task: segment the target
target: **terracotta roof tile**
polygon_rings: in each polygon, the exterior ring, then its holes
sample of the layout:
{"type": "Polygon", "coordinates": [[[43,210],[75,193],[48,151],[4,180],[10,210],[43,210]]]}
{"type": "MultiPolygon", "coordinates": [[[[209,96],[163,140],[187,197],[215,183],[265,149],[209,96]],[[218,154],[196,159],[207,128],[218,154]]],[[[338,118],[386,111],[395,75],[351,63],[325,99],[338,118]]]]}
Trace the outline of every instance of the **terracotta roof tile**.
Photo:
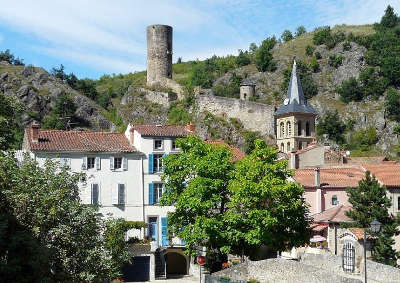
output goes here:
{"type": "Polygon", "coordinates": [[[211,144],[224,146],[231,150],[232,150],[232,161],[235,162],[240,160],[244,158],[245,154],[238,148],[237,147],[233,147],[226,143],[225,141],[221,140],[208,140],[204,142],[211,144]]]}
{"type": "Polygon", "coordinates": [[[392,187],[400,187],[400,166],[399,164],[383,163],[384,164],[376,165],[367,165],[365,164],[361,166],[372,173],[371,174],[375,175],[378,180],[382,182],[385,186],[392,187]]]}
{"type": "Polygon", "coordinates": [[[337,223],[344,222],[352,222],[351,218],[345,215],[347,211],[351,210],[352,207],[348,205],[339,205],[334,207],[333,207],[322,212],[317,214],[312,215],[314,222],[339,222],[337,223]]]}
{"type": "Polygon", "coordinates": [[[103,132],[81,131],[46,130],[39,129],[39,138],[38,142],[32,142],[31,131],[27,128],[24,133],[27,136],[30,149],[34,151],[43,151],[88,152],[86,151],[95,152],[134,152],[136,150],[129,142],[125,135],[121,133],[103,132]]]}
{"type": "Polygon", "coordinates": [[[346,157],[346,160],[348,164],[360,164],[358,165],[365,164],[381,164],[388,160],[387,159],[385,156],[372,156],[370,157],[346,157]]]}
{"type": "Polygon", "coordinates": [[[183,126],[169,125],[134,125],[131,129],[131,131],[137,130],[135,131],[139,132],[142,136],[153,136],[174,137],[185,137],[192,133],[183,126]]]}
{"type": "MultiPolygon", "coordinates": [[[[320,182],[322,186],[327,187],[357,187],[359,181],[365,177],[365,172],[360,168],[320,168],[320,182]]],[[[314,169],[297,169],[295,172],[294,179],[298,182],[305,187],[314,187],[314,169]]]]}
{"type": "MultiPolygon", "coordinates": [[[[366,229],[362,228],[357,228],[351,227],[353,228],[348,228],[348,230],[354,234],[357,238],[358,240],[362,240],[364,237],[364,230],[366,229]]],[[[369,238],[368,236],[367,239],[369,238]]]]}

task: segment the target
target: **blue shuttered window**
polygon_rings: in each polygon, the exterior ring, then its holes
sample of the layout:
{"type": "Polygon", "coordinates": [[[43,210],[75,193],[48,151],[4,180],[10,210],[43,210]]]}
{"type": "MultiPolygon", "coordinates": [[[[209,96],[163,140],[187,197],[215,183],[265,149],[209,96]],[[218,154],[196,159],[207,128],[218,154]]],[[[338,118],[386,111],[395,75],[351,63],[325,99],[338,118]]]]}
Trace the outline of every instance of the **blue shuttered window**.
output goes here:
{"type": "Polygon", "coordinates": [[[154,204],[154,185],[153,183],[149,183],[149,203],[150,205],[154,204]]]}
{"type": "Polygon", "coordinates": [[[148,161],[148,168],[149,174],[152,174],[153,172],[153,166],[154,156],[153,154],[149,154],[148,161]]]}
{"type": "Polygon", "coordinates": [[[162,217],[161,220],[161,230],[162,242],[162,246],[168,246],[168,228],[167,217],[162,217]]]}

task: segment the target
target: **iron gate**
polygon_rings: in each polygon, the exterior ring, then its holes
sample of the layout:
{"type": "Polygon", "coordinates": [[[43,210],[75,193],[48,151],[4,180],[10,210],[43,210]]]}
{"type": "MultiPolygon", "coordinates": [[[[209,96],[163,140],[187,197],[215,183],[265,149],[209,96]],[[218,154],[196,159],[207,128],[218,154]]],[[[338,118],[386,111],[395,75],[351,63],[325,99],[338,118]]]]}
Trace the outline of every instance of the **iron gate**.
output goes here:
{"type": "Polygon", "coordinates": [[[344,271],[347,272],[354,272],[355,264],[355,249],[352,243],[348,242],[346,242],[343,247],[342,262],[342,266],[344,271]]]}

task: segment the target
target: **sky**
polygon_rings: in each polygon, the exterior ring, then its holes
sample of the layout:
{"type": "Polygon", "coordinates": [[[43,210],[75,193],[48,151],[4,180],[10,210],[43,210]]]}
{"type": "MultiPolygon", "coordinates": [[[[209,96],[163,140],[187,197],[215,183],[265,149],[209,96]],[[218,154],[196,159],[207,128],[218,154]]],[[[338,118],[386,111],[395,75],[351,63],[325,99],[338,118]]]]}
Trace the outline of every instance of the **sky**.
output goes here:
{"type": "Polygon", "coordinates": [[[14,0],[0,6],[0,50],[9,49],[17,57],[24,59],[25,64],[32,64],[49,70],[53,67],[63,64],[67,73],[73,72],[79,77],[99,78],[104,74],[117,74],[146,70],[146,26],[153,24],[165,24],[173,26],[173,41],[174,63],[180,56],[184,61],[209,58],[214,54],[220,56],[238,53],[238,49],[246,50],[251,42],[259,43],[264,39],[273,35],[279,37],[284,30],[289,28],[293,33],[298,26],[303,25],[309,32],[319,26],[343,24],[367,24],[379,21],[387,5],[391,4],[400,15],[400,0],[394,0],[179,0],[34,0],[14,0]]]}

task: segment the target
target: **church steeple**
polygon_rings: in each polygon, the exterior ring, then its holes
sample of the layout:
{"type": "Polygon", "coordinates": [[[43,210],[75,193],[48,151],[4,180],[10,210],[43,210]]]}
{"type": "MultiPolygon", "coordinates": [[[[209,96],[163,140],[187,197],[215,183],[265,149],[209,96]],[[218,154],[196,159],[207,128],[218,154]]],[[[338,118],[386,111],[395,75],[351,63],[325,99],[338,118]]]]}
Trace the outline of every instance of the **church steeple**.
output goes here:
{"type": "Polygon", "coordinates": [[[304,95],[299,75],[297,72],[297,67],[296,62],[294,59],[292,71],[287,91],[286,97],[283,104],[278,109],[275,113],[276,123],[276,137],[278,148],[283,152],[289,152],[292,150],[298,150],[306,147],[314,140],[315,134],[315,119],[317,112],[312,105],[308,103],[304,95]]]}
{"type": "Polygon", "coordinates": [[[289,84],[284,102],[276,112],[275,115],[279,115],[289,113],[308,113],[317,114],[316,110],[309,104],[305,98],[302,87],[300,78],[297,72],[297,67],[296,62],[294,59],[292,71],[289,84]]]}

